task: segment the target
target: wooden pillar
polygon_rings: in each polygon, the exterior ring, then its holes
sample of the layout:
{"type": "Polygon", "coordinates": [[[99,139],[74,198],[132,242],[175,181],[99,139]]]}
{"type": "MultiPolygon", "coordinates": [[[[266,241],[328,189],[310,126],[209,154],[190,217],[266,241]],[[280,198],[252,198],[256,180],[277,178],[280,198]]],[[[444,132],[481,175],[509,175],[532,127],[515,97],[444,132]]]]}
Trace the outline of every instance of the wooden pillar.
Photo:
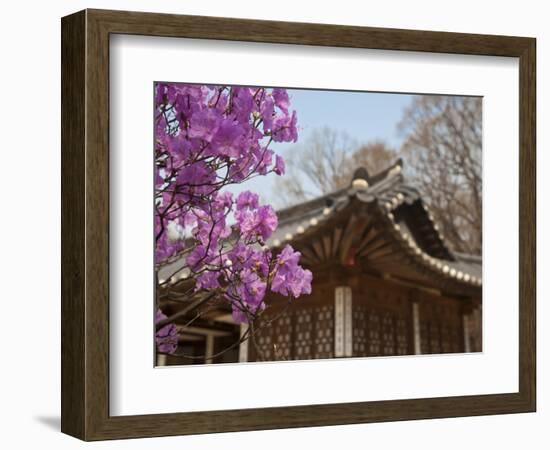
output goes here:
{"type": "Polygon", "coordinates": [[[421,342],[420,323],[420,319],[419,304],[416,300],[412,304],[412,318],[413,338],[413,342],[414,354],[417,355],[422,354],[421,342]]]}
{"type": "Polygon", "coordinates": [[[481,311],[481,305],[477,303],[473,308],[468,317],[468,327],[470,346],[470,352],[478,352],[482,351],[482,334],[481,311]]]}
{"type": "Polygon", "coordinates": [[[463,323],[464,345],[464,352],[467,353],[471,352],[470,330],[470,321],[469,314],[463,314],[462,319],[463,319],[463,323]]]}
{"type": "Polygon", "coordinates": [[[352,290],[349,286],[345,297],[344,308],[344,325],[345,329],[344,344],[344,352],[345,356],[349,357],[353,356],[353,329],[352,312],[353,314],[352,305],[352,290]]]}
{"type": "Polygon", "coordinates": [[[340,286],[335,288],[334,328],[334,353],[335,357],[348,357],[353,356],[352,317],[352,291],[350,286],[340,286]]]}
{"type": "MultiPolygon", "coordinates": [[[[248,345],[249,339],[247,339],[240,343],[239,348],[239,362],[248,362],[248,345]]],[[[240,338],[242,339],[243,335],[247,332],[248,328],[248,324],[241,324],[240,327],[240,338]]]]}
{"type": "Polygon", "coordinates": [[[157,354],[157,366],[166,366],[167,364],[167,358],[166,354],[157,354]]]}
{"type": "Polygon", "coordinates": [[[476,352],[480,352],[483,350],[482,327],[482,312],[481,308],[482,308],[481,304],[478,304],[475,309],[473,319],[474,317],[475,333],[475,346],[472,350],[476,352]]]}
{"type": "Polygon", "coordinates": [[[205,360],[205,364],[209,364],[213,363],[212,357],[214,353],[214,339],[215,339],[213,334],[207,334],[206,337],[206,341],[205,360]]]}

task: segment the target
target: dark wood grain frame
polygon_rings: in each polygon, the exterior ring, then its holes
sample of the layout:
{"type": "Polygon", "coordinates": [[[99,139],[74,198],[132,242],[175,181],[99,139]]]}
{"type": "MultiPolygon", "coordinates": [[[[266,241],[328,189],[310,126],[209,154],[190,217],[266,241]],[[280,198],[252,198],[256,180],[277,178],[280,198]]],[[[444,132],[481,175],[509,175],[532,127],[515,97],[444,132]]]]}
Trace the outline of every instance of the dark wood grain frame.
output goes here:
{"type": "Polygon", "coordinates": [[[531,38],[280,22],[98,10],[85,10],[62,19],[62,372],[62,431],[84,440],[95,440],[345,424],[526,412],[536,411],[536,397],[535,268],[536,219],[535,200],[536,139],[535,108],[536,39],[531,38]],[[132,416],[109,416],[109,38],[110,34],[121,34],[226,40],[475,55],[518,57],[520,98],[518,109],[520,120],[519,158],[520,162],[519,213],[519,393],[366,402],[132,416]]]}

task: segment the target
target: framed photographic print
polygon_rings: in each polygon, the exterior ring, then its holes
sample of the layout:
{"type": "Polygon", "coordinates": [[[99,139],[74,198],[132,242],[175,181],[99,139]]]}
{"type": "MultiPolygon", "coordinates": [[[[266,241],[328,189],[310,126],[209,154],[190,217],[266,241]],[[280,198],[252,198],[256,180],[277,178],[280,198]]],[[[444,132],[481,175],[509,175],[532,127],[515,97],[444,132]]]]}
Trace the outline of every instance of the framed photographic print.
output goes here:
{"type": "Polygon", "coordinates": [[[87,10],[62,18],[62,431],[85,440],[94,440],[524,412],[535,411],[535,38],[526,38],[96,10],[87,10]]]}

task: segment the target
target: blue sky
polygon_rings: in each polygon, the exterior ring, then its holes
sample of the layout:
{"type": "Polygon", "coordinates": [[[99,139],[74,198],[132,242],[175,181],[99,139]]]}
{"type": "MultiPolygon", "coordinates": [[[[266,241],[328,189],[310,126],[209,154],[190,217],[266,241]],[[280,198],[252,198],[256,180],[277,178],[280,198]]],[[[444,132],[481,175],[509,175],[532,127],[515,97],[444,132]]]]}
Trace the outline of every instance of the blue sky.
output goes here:
{"type": "Polygon", "coordinates": [[[411,102],[415,95],[340,91],[298,90],[289,90],[292,107],[297,111],[300,130],[300,141],[306,140],[310,132],[314,129],[326,126],[339,131],[344,131],[359,142],[367,142],[373,140],[383,140],[392,147],[399,148],[402,140],[397,131],[397,125],[401,119],[404,110],[411,102]]]}
{"type": "MultiPolygon", "coordinates": [[[[299,141],[295,144],[276,144],[271,148],[284,157],[289,151],[299,151],[301,145],[307,141],[310,134],[316,129],[328,127],[338,132],[344,132],[352,139],[360,144],[375,140],[381,140],[398,151],[402,142],[397,126],[403,115],[404,109],[410,105],[414,95],[385,93],[287,89],[291,100],[291,109],[297,110],[299,133],[299,141]]],[[[259,177],[237,186],[233,186],[230,190],[235,193],[245,190],[250,190],[259,193],[262,201],[276,205],[281,203],[277,200],[277,191],[274,187],[275,173],[264,177],[259,177]]]]}

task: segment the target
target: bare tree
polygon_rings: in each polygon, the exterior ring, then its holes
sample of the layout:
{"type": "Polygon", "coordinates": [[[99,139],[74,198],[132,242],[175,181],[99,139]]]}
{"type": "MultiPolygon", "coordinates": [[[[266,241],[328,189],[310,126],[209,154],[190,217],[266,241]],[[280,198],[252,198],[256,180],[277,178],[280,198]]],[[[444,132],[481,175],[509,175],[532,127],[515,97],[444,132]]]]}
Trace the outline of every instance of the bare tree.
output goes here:
{"type": "Polygon", "coordinates": [[[408,176],[421,191],[445,237],[457,251],[481,254],[482,242],[482,104],[481,98],[469,97],[439,96],[419,96],[414,99],[410,107],[406,110],[399,126],[405,137],[401,151],[408,176]]]}
{"type": "Polygon", "coordinates": [[[395,151],[387,146],[382,140],[375,140],[362,145],[353,152],[346,160],[343,167],[343,172],[342,186],[347,186],[350,182],[353,174],[357,168],[362,167],[366,168],[372,176],[373,175],[386,169],[394,163],[398,157],[395,151]]]}
{"type": "Polygon", "coordinates": [[[287,157],[287,169],[289,176],[277,180],[277,187],[282,193],[280,206],[286,206],[337,190],[348,185],[356,168],[363,166],[374,174],[388,167],[400,156],[404,159],[407,176],[411,183],[420,189],[444,235],[456,251],[481,254],[482,242],[482,103],[480,98],[445,96],[417,96],[405,111],[399,127],[404,136],[404,142],[399,154],[378,140],[361,146],[346,134],[327,128],[315,130],[300,150],[287,157]]]}
{"type": "Polygon", "coordinates": [[[360,166],[366,167],[370,173],[375,173],[388,167],[396,158],[395,152],[387,147],[382,141],[375,141],[361,145],[344,133],[326,127],[314,130],[299,152],[293,152],[290,156],[286,157],[288,176],[277,179],[277,187],[281,189],[286,206],[338,190],[349,185],[354,171],[360,166]]]}

